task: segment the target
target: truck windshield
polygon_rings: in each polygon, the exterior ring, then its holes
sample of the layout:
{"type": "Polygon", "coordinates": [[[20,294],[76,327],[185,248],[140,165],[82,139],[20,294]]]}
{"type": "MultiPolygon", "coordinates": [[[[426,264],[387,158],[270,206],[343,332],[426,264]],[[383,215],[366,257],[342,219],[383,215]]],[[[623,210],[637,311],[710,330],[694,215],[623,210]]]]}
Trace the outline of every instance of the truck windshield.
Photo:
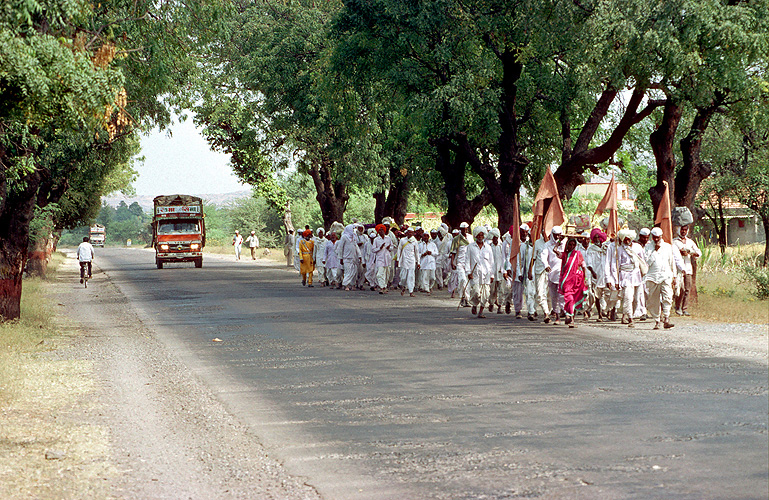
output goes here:
{"type": "Polygon", "coordinates": [[[158,226],[158,234],[166,234],[199,233],[198,221],[167,221],[165,222],[161,222],[158,226]]]}

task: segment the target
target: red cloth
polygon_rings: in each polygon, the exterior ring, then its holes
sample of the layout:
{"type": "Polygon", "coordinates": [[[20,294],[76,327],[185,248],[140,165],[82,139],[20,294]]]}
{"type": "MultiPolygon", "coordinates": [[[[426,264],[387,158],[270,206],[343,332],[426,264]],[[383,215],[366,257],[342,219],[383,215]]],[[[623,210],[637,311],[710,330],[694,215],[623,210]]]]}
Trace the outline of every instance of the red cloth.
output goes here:
{"type": "Polygon", "coordinates": [[[565,256],[562,262],[560,283],[559,284],[559,291],[564,297],[565,302],[564,309],[566,313],[573,316],[576,307],[580,305],[584,299],[584,292],[586,288],[584,281],[584,273],[582,269],[582,264],[584,261],[582,254],[579,250],[575,249],[565,256]]]}
{"type": "Polygon", "coordinates": [[[304,231],[303,230],[302,236],[304,237],[308,237],[312,236],[312,231],[308,229],[304,231]]]}

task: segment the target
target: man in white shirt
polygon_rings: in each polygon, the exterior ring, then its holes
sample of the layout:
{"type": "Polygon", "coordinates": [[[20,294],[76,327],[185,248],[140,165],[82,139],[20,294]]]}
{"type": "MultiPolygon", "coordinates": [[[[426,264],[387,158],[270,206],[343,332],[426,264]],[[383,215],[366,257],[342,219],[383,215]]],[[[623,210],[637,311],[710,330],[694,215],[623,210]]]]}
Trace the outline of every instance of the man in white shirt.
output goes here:
{"type": "Polygon", "coordinates": [[[410,296],[414,297],[415,280],[416,270],[419,263],[418,244],[414,235],[414,229],[407,228],[405,237],[400,240],[398,251],[398,262],[400,270],[400,278],[399,282],[401,289],[401,295],[404,295],[407,289],[410,296]]]}
{"type": "MultiPolygon", "coordinates": [[[[645,280],[643,280],[642,285],[636,288],[634,294],[634,302],[635,306],[634,311],[634,318],[644,321],[647,317],[646,297],[648,293],[646,287],[645,280]]],[[[642,259],[646,259],[646,246],[649,242],[650,234],[650,230],[647,228],[643,228],[639,231],[638,240],[633,246],[636,250],[639,257],[642,259]]]]}
{"type": "Polygon", "coordinates": [[[251,253],[252,260],[256,260],[255,253],[256,249],[259,248],[259,242],[258,238],[255,233],[255,231],[251,231],[250,235],[245,241],[249,248],[251,253]]]}
{"type": "Polygon", "coordinates": [[[483,314],[484,308],[489,302],[490,289],[494,279],[494,257],[490,246],[484,243],[485,237],[485,227],[481,226],[477,226],[473,231],[474,241],[467,246],[467,277],[471,291],[469,300],[472,307],[472,314],[477,314],[477,318],[486,318],[483,314]]]}
{"type": "Polygon", "coordinates": [[[236,230],[233,239],[232,244],[234,247],[235,252],[236,260],[240,260],[242,244],[243,244],[243,238],[240,234],[238,230],[236,230]]]}
{"type": "MultiPolygon", "coordinates": [[[[493,312],[493,307],[496,305],[498,313],[502,314],[502,306],[505,305],[508,289],[506,280],[504,277],[510,266],[508,261],[506,267],[505,262],[503,243],[500,240],[500,231],[496,227],[489,230],[491,238],[486,240],[485,244],[491,248],[494,260],[494,272],[493,270],[494,279],[491,283],[489,305],[489,312],[493,312]]],[[[508,303],[507,307],[510,307],[508,303]]]]}
{"type": "Polygon", "coordinates": [[[318,273],[318,281],[323,287],[329,284],[326,273],[325,258],[326,253],[325,251],[326,245],[328,241],[325,237],[325,233],[323,228],[317,228],[316,233],[316,237],[314,238],[313,257],[315,263],[315,267],[318,273]]]}
{"type": "MultiPolygon", "coordinates": [[[[540,237],[533,244],[532,255],[528,265],[528,279],[534,283],[535,291],[535,307],[537,306],[543,311],[544,319],[544,323],[550,323],[551,319],[550,316],[551,310],[547,298],[549,290],[548,285],[548,278],[550,269],[546,261],[547,257],[546,250],[547,242],[544,237],[540,237]]],[[[531,308],[529,310],[529,320],[534,320],[533,314],[537,312],[532,313],[531,308]]]]}
{"type": "Polygon", "coordinates": [[[559,317],[564,313],[564,297],[558,290],[560,280],[561,262],[561,256],[565,248],[565,241],[563,241],[563,232],[561,226],[554,226],[551,232],[551,238],[547,243],[543,252],[542,257],[546,265],[548,276],[548,287],[551,307],[554,315],[555,324],[559,324],[559,317]]]}
{"type": "Polygon", "coordinates": [[[654,330],[660,329],[660,312],[662,312],[662,323],[666,329],[674,326],[669,320],[673,297],[673,288],[675,281],[675,260],[672,246],[662,239],[662,230],[657,227],[651,230],[652,243],[647,246],[647,253],[646,262],[648,266],[648,271],[645,277],[645,282],[649,292],[647,310],[655,322],[654,330]]]}
{"type": "Polygon", "coordinates": [[[92,262],[95,255],[93,246],[90,243],[88,237],[83,237],[83,240],[77,248],[76,253],[81,268],[80,275],[80,283],[82,284],[84,280],[86,271],[89,279],[92,275],[92,262]]]}
{"type": "Polygon", "coordinates": [[[689,225],[680,227],[678,236],[674,239],[673,243],[679,251],[684,263],[684,270],[682,274],[682,282],[679,284],[678,295],[676,299],[676,313],[679,315],[689,316],[688,309],[688,301],[692,283],[693,270],[692,257],[697,258],[701,256],[701,252],[694,241],[687,237],[689,230],[689,225]]]}
{"type": "Polygon", "coordinates": [[[388,293],[389,279],[392,257],[392,251],[393,243],[391,237],[387,233],[389,229],[384,224],[380,224],[375,227],[377,235],[372,244],[372,252],[375,256],[376,276],[377,285],[380,294],[388,293]]]}
{"type": "Polygon", "coordinates": [[[296,243],[296,238],[293,229],[289,229],[285,236],[284,241],[284,256],[286,257],[287,267],[293,266],[294,256],[294,250],[296,243]]]}
{"type": "Polygon", "coordinates": [[[591,243],[585,253],[585,257],[588,273],[591,277],[590,284],[590,290],[588,296],[588,304],[586,310],[590,316],[594,304],[597,310],[597,322],[603,321],[603,317],[607,312],[607,299],[605,275],[606,253],[606,247],[604,243],[606,240],[606,235],[599,228],[594,228],[590,233],[591,243]]]}
{"type": "MultiPolygon", "coordinates": [[[[622,310],[623,314],[622,323],[631,328],[635,326],[633,319],[633,298],[636,287],[642,285],[642,277],[640,269],[640,258],[633,247],[633,241],[636,236],[635,230],[623,229],[618,232],[615,242],[611,243],[607,251],[607,260],[605,268],[605,276],[608,290],[616,290],[622,301],[622,310]]],[[[609,303],[608,307],[612,308],[614,304],[609,303]]]]}
{"type": "MultiPolygon", "coordinates": [[[[467,283],[467,276],[469,269],[466,262],[467,248],[470,243],[467,233],[469,226],[465,221],[460,224],[459,234],[453,239],[450,254],[451,269],[455,276],[457,288],[462,295],[460,298],[460,304],[464,306],[469,306],[468,302],[469,294],[467,283]]],[[[454,298],[454,291],[450,297],[454,298]]]]}
{"type": "Polygon", "coordinates": [[[436,274],[438,249],[434,239],[430,239],[430,235],[425,232],[422,236],[422,242],[419,243],[418,252],[420,256],[420,277],[421,281],[420,285],[420,289],[429,295],[434,284],[436,274]]]}

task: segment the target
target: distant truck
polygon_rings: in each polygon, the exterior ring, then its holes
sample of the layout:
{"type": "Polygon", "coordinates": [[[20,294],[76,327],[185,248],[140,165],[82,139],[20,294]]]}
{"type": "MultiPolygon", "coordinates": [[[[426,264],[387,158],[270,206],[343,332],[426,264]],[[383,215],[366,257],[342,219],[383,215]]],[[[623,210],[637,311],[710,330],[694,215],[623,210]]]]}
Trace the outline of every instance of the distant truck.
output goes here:
{"type": "Polygon", "coordinates": [[[205,224],[201,198],[188,195],[175,194],[166,196],[158,196],[154,198],[154,207],[152,224],[153,244],[156,253],[155,258],[157,268],[162,270],[164,263],[181,262],[194,262],[196,268],[201,268],[203,263],[202,249],[205,245],[205,224]]]}
{"type": "Polygon", "coordinates": [[[106,238],[105,226],[99,224],[95,224],[91,226],[89,231],[90,243],[95,247],[104,247],[106,238]]]}

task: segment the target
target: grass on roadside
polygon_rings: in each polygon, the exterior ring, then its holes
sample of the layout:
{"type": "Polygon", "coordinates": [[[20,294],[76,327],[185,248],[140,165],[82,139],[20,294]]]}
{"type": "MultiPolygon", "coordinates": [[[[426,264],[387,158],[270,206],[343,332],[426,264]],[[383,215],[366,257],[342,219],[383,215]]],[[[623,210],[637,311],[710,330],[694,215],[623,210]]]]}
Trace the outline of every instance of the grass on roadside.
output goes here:
{"type": "MultiPolygon", "coordinates": [[[[22,315],[19,320],[0,323],[0,458],[0,499],[50,498],[106,498],[107,493],[95,478],[107,476],[103,459],[108,453],[108,441],[105,430],[92,425],[83,424],[79,416],[93,389],[91,364],[85,361],[59,359],[57,352],[67,341],[56,322],[56,306],[46,294],[46,283],[41,278],[25,279],[23,284],[22,315]],[[52,458],[51,452],[61,451],[65,454],[58,459],[52,458]]],[[[64,260],[63,256],[57,256],[49,274],[64,260]]]]}
{"type": "Polygon", "coordinates": [[[757,299],[753,294],[753,284],[745,282],[741,267],[747,265],[758,265],[763,255],[763,244],[727,247],[726,253],[722,256],[717,246],[710,246],[703,248],[703,255],[698,261],[697,289],[699,302],[691,308],[696,318],[719,322],[763,324],[769,325],[769,301],[757,299]]]}

